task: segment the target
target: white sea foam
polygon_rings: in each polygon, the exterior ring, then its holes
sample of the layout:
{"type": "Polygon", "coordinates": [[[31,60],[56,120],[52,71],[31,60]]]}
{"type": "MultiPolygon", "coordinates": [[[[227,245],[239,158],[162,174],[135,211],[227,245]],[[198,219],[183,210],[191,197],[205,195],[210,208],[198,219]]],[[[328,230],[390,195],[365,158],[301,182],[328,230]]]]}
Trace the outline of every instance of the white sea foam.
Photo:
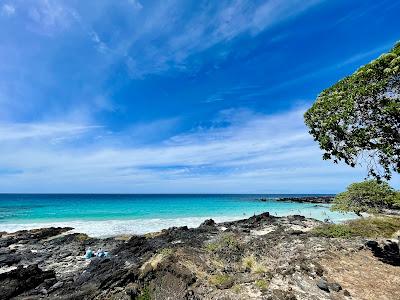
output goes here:
{"type": "MultiPolygon", "coordinates": [[[[73,227],[73,232],[85,233],[93,237],[107,237],[128,234],[141,234],[158,231],[175,226],[187,226],[192,228],[200,225],[205,220],[209,217],[183,217],[185,218],[163,219],[145,219],[123,220],[83,220],[40,223],[18,223],[0,224],[0,231],[13,232],[20,230],[25,230],[49,227],[73,227]]],[[[245,218],[242,216],[222,216],[220,217],[213,217],[211,218],[217,222],[223,222],[236,220],[245,218]]]]}
{"type": "MultiPolygon", "coordinates": [[[[129,234],[142,234],[159,231],[174,226],[187,226],[193,228],[198,226],[205,220],[211,218],[217,222],[232,221],[250,217],[247,215],[238,215],[236,216],[220,216],[198,217],[164,218],[140,219],[136,219],[94,220],[81,220],[27,223],[0,223],[0,231],[13,232],[20,230],[25,230],[48,227],[73,227],[73,232],[85,233],[93,237],[106,237],[129,234]]],[[[271,215],[280,216],[285,216],[293,214],[299,214],[304,216],[321,220],[327,218],[335,222],[341,222],[357,217],[353,214],[343,214],[323,211],[318,207],[309,209],[288,211],[285,212],[271,211],[271,215]]]]}

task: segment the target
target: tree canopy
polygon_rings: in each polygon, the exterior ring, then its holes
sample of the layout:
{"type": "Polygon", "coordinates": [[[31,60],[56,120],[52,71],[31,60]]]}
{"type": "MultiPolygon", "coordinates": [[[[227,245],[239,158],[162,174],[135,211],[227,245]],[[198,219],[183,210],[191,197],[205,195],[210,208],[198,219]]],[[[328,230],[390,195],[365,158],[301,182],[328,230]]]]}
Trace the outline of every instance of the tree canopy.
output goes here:
{"type": "Polygon", "coordinates": [[[335,198],[331,209],[336,211],[345,212],[353,212],[359,215],[363,212],[377,212],[383,208],[391,208],[396,206],[398,196],[398,192],[397,192],[385,182],[379,182],[376,180],[370,180],[352,184],[348,186],[346,191],[338,194],[335,198]]]}
{"type": "Polygon", "coordinates": [[[324,150],[323,159],[333,159],[336,163],[340,160],[353,167],[359,163],[366,165],[369,174],[379,180],[383,178],[390,179],[392,172],[400,173],[400,43],[397,43],[390,52],[382,55],[368,64],[360,68],[353,74],[341,80],[321,93],[313,105],[305,114],[305,122],[310,129],[310,133],[319,144],[321,149],[324,150]]]}

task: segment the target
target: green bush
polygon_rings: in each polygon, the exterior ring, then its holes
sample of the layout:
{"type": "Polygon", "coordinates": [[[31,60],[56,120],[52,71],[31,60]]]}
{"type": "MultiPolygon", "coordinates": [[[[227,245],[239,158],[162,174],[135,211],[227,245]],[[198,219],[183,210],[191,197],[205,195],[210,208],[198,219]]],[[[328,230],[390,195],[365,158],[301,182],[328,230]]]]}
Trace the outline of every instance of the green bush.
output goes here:
{"type": "Polygon", "coordinates": [[[334,238],[348,238],[356,236],[364,237],[369,238],[374,238],[383,237],[388,238],[392,237],[394,233],[400,230],[400,217],[370,217],[361,219],[349,221],[345,223],[341,224],[334,224],[324,225],[317,227],[312,230],[313,233],[319,236],[334,238]]]}
{"type": "Polygon", "coordinates": [[[354,183],[347,187],[346,191],[339,194],[335,197],[331,210],[345,212],[353,212],[359,215],[363,212],[375,213],[380,211],[383,208],[390,208],[395,205],[396,191],[385,182],[379,182],[376,180],[369,180],[364,182],[354,183]]]}
{"type": "Polygon", "coordinates": [[[332,237],[336,238],[343,237],[345,238],[350,237],[354,235],[354,233],[351,228],[347,225],[343,224],[333,224],[331,225],[325,225],[318,227],[313,230],[314,233],[320,236],[328,237],[332,237]]]}

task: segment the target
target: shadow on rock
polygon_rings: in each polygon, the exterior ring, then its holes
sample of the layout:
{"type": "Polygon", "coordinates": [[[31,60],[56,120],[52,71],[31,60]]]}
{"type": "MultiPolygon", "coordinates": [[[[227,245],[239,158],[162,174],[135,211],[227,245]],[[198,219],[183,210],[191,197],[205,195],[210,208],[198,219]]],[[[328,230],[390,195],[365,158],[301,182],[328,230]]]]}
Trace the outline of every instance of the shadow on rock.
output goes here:
{"type": "Polygon", "coordinates": [[[399,247],[398,243],[397,243],[390,240],[385,241],[381,246],[377,241],[367,241],[365,245],[371,250],[375,257],[376,257],[381,261],[388,264],[395,266],[400,266],[400,256],[399,247]]]}

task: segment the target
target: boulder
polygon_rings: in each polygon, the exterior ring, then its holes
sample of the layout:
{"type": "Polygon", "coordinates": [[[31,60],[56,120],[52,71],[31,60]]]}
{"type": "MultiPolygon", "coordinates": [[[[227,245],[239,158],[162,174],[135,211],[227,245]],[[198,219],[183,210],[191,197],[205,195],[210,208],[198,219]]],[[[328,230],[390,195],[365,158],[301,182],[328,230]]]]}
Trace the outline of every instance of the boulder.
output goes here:
{"type": "Polygon", "coordinates": [[[215,226],[216,224],[214,220],[212,219],[208,219],[206,220],[199,226],[200,228],[204,227],[208,227],[215,226]]]}
{"type": "Polygon", "coordinates": [[[51,278],[55,278],[55,273],[53,270],[49,271],[44,271],[34,264],[29,266],[25,268],[21,266],[14,270],[4,273],[0,274],[0,295],[2,295],[2,299],[9,299],[20,294],[36,287],[47,279],[51,278]]]}
{"type": "Polygon", "coordinates": [[[327,280],[324,278],[322,278],[318,280],[317,283],[318,288],[319,288],[324,291],[329,293],[329,286],[327,280]]]}
{"type": "Polygon", "coordinates": [[[335,283],[330,283],[329,282],[328,287],[330,291],[339,292],[342,288],[340,284],[333,282],[335,283]]]}
{"type": "Polygon", "coordinates": [[[21,255],[9,253],[10,254],[0,254],[0,267],[7,266],[11,266],[20,262],[22,258],[21,259],[21,255]]]}

